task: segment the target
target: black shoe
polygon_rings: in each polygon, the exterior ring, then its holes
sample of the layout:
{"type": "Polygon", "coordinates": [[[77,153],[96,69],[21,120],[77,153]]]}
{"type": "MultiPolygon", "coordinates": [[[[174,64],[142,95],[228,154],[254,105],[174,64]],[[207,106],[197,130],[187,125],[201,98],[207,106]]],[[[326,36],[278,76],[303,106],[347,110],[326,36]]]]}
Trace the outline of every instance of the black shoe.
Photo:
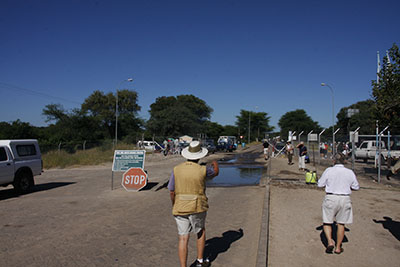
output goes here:
{"type": "Polygon", "coordinates": [[[390,176],[393,174],[390,172],[388,172],[386,176],[387,180],[390,180],[390,176]]]}
{"type": "Polygon", "coordinates": [[[204,259],[206,260],[202,260],[204,261],[201,263],[196,260],[196,265],[194,266],[199,267],[209,267],[210,265],[210,261],[208,259],[204,259]]]}

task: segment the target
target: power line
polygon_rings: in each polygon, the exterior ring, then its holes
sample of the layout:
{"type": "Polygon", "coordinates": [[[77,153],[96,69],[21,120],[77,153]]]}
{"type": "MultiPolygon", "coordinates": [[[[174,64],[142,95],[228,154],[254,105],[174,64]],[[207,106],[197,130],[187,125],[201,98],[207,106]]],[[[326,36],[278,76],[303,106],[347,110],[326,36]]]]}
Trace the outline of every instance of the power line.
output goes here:
{"type": "Polygon", "coordinates": [[[40,92],[39,92],[29,89],[1,82],[0,83],[0,89],[5,89],[13,91],[14,90],[18,90],[23,92],[28,93],[35,96],[38,96],[46,98],[55,99],[76,104],[81,105],[81,103],[71,100],[60,97],[54,96],[40,92]]]}

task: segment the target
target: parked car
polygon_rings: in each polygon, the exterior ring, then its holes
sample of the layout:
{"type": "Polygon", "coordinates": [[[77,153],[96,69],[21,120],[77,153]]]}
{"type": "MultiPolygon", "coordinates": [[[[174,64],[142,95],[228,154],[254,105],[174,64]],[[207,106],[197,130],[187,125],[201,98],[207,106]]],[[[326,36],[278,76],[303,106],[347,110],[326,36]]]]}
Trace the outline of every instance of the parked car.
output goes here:
{"type": "Polygon", "coordinates": [[[223,143],[230,144],[228,143],[233,143],[233,149],[235,150],[237,147],[237,138],[234,136],[220,136],[218,139],[217,144],[223,143]]]}
{"type": "Polygon", "coordinates": [[[236,149],[235,145],[232,140],[227,139],[229,140],[227,142],[223,141],[218,142],[217,147],[217,151],[222,151],[229,152],[227,151],[231,152],[236,149]]]}
{"type": "Polygon", "coordinates": [[[164,149],[162,145],[159,144],[155,141],[139,141],[137,146],[141,149],[143,149],[150,152],[159,152],[163,150],[164,149]]]}
{"type": "MultiPolygon", "coordinates": [[[[367,163],[368,159],[374,159],[377,151],[376,141],[363,141],[359,147],[357,148],[356,149],[354,153],[356,159],[363,159],[365,163],[366,161],[367,163]]],[[[382,152],[386,152],[385,144],[382,140],[381,142],[381,150],[382,152]]]]}
{"type": "Polygon", "coordinates": [[[207,148],[208,152],[208,153],[212,153],[212,154],[216,152],[217,148],[216,147],[214,144],[214,140],[212,139],[205,139],[207,140],[202,140],[202,142],[201,142],[203,147],[207,148]]]}
{"type": "Polygon", "coordinates": [[[156,143],[153,141],[143,141],[143,146],[146,151],[154,151],[155,149],[156,143]]]}
{"type": "Polygon", "coordinates": [[[381,151],[381,154],[383,161],[387,162],[389,159],[390,164],[395,164],[399,159],[400,161],[400,138],[398,137],[394,137],[391,142],[391,146],[390,144],[389,147],[391,149],[385,149],[381,151]]]}
{"type": "Polygon", "coordinates": [[[0,186],[7,186],[12,184],[17,193],[27,193],[32,189],[35,183],[34,180],[34,176],[42,173],[43,166],[40,149],[37,140],[32,139],[30,140],[0,140],[0,186]]]}

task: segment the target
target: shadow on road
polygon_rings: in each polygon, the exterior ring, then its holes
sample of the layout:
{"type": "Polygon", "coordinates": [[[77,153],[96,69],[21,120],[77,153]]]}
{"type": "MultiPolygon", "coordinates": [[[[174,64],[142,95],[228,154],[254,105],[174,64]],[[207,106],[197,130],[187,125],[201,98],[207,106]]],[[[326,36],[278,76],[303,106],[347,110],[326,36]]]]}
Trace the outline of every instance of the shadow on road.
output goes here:
{"type": "Polygon", "coordinates": [[[385,220],[379,220],[373,219],[374,222],[378,224],[379,223],[381,223],[384,229],[387,229],[399,242],[400,240],[400,222],[392,220],[392,218],[390,217],[384,216],[383,219],[385,220]]]}
{"type": "MultiPolygon", "coordinates": [[[[328,246],[328,242],[323,230],[323,225],[316,227],[316,230],[320,230],[321,231],[320,236],[321,241],[325,248],[328,246]]],[[[337,226],[335,222],[333,225],[332,223],[332,238],[335,242],[336,244],[337,240],[337,226]]],[[[348,242],[346,235],[345,235],[342,242],[344,243],[348,242]]],[[[349,229],[345,227],[345,232],[349,232],[350,231],[349,229]]]]}
{"type": "MultiPolygon", "coordinates": [[[[51,183],[46,183],[35,185],[31,191],[32,192],[26,193],[29,194],[37,192],[44,191],[45,191],[53,189],[64,186],[69,186],[67,185],[75,184],[75,182],[49,182],[51,183]]],[[[6,189],[8,190],[4,190],[0,191],[0,201],[12,198],[16,198],[20,196],[14,191],[16,190],[13,189],[6,189]]]]}
{"type": "Polygon", "coordinates": [[[156,189],[155,191],[158,191],[164,188],[167,188],[169,183],[169,178],[168,180],[156,189]]]}
{"type": "Polygon", "coordinates": [[[243,234],[243,229],[238,229],[240,230],[231,230],[227,231],[222,234],[222,237],[214,237],[206,241],[205,249],[204,254],[204,258],[208,258],[211,262],[215,260],[220,253],[223,253],[227,251],[230,247],[232,243],[238,240],[243,237],[244,233],[243,234]]]}
{"type": "Polygon", "coordinates": [[[159,183],[154,182],[151,182],[147,183],[145,187],[144,187],[139,191],[145,191],[150,190],[158,184],[159,183]]]}

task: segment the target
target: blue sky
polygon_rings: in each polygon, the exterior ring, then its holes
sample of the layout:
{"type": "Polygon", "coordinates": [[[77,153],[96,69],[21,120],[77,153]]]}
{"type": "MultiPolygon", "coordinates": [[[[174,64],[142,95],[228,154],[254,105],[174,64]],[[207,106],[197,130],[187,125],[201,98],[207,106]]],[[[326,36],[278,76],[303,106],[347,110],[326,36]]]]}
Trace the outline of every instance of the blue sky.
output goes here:
{"type": "Polygon", "coordinates": [[[371,80],[376,79],[377,50],[382,55],[395,43],[400,46],[400,30],[398,16],[400,1],[231,1],[218,0],[152,1],[103,1],[77,0],[61,1],[1,0],[0,5],[0,120],[9,122],[17,119],[38,126],[47,125],[41,111],[47,104],[60,103],[67,109],[77,108],[95,90],[114,92],[123,79],[134,77],[134,83],[123,83],[122,88],[135,90],[139,93],[140,117],[149,119],[149,106],[160,96],[174,96],[182,94],[192,94],[206,101],[214,110],[211,120],[223,125],[233,124],[242,109],[269,113],[271,125],[276,126],[281,116],[291,110],[304,109],[310,117],[324,127],[332,125],[332,98],[329,88],[320,86],[321,82],[329,83],[334,90],[335,114],[343,107],[371,98],[371,80]]]}

